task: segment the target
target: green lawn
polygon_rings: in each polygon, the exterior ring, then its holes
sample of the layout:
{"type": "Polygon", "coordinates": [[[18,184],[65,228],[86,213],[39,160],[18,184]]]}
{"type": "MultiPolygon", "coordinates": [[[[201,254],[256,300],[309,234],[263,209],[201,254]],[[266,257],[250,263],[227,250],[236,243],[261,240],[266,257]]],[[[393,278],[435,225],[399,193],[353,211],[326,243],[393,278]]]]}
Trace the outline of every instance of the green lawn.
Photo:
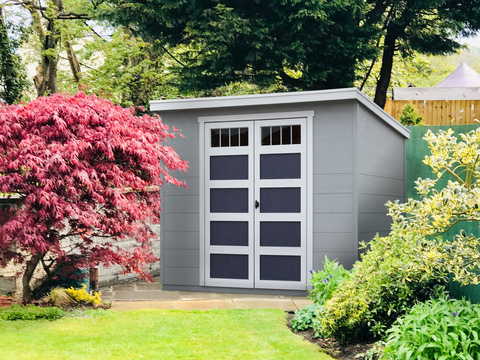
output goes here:
{"type": "Polygon", "coordinates": [[[55,321],[0,321],[0,359],[45,359],[49,360],[96,359],[242,359],[312,359],[328,360],[332,358],[320,352],[319,348],[290,332],[286,325],[285,313],[280,310],[223,310],[203,311],[153,310],[137,310],[139,311],[121,312],[109,311],[106,316],[83,318],[65,318],[55,321]]]}

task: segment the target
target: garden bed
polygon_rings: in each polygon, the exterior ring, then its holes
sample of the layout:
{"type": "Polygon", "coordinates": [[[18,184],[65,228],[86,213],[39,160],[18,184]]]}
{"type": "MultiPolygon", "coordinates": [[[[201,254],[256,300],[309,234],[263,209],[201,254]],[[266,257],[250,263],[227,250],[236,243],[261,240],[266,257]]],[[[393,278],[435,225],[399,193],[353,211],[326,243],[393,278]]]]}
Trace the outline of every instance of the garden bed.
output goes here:
{"type": "Polygon", "coordinates": [[[310,342],[315,344],[325,351],[328,355],[338,360],[358,360],[357,355],[365,353],[373,347],[373,343],[362,343],[354,344],[346,345],[348,344],[343,344],[333,339],[329,339],[315,338],[313,329],[302,331],[294,332],[291,328],[290,322],[294,315],[293,313],[287,313],[288,327],[296,334],[303,337],[306,340],[310,342]]]}

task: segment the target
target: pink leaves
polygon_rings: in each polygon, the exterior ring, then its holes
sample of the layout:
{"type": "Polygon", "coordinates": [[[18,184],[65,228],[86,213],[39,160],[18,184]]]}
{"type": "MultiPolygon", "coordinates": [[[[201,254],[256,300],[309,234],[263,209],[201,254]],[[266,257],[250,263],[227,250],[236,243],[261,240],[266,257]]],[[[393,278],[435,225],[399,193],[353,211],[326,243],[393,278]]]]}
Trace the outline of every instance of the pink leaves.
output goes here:
{"type": "Polygon", "coordinates": [[[146,115],[138,117],[129,109],[123,109],[106,100],[79,92],[73,96],[56,94],[49,97],[40,98],[24,105],[0,107],[0,172],[0,191],[5,194],[15,194],[19,197],[17,210],[6,215],[0,221],[0,258],[7,255],[7,244],[18,243],[17,260],[21,261],[24,254],[41,253],[54,257],[65,255],[65,243],[74,243],[74,252],[89,255],[92,260],[120,264],[128,271],[141,271],[140,264],[156,260],[148,246],[154,235],[145,223],[158,223],[160,207],[159,188],[162,184],[162,176],[167,182],[180,186],[187,186],[184,182],[176,179],[171,172],[176,170],[187,171],[188,163],[180,158],[173,148],[162,145],[163,139],[174,137],[162,123],[159,117],[146,115]],[[112,249],[112,244],[126,236],[136,238],[139,243],[144,244],[141,248],[118,251],[112,249]]]}

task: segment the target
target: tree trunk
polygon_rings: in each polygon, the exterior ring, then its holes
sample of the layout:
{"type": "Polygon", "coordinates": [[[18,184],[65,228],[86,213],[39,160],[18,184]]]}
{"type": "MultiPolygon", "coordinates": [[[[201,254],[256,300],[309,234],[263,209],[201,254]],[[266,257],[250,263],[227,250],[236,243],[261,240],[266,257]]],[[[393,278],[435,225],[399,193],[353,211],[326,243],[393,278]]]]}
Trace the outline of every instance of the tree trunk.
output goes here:
{"type": "Polygon", "coordinates": [[[66,50],[68,59],[73,76],[76,83],[80,83],[79,82],[81,78],[81,71],[80,64],[71,44],[68,38],[64,42],[64,43],[66,50]]]}
{"type": "Polygon", "coordinates": [[[23,277],[23,285],[22,300],[24,303],[28,303],[32,301],[32,289],[30,285],[30,282],[37,266],[40,261],[42,256],[39,254],[35,255],[33,255],[27,263],[25,271],[23,277]]]}
{"type": "MultiPolygon", "coordinates": [[[[43,35],[43,50],[42,63],[37,69],[37,74],[34,78],[34,81],[37,91],[38,98],[39,97],[59,92],[58,91],[57,86],[57,70],[58,56],[56,48],[61,35],[56,23],[58,20],[56,16],[47,19],[47,31],[42,31],[38,33],[42,36],[43,35]]],[[[62,0],[53,0],[53,6],[57,15],[63,12],[63,4],[62,0]]],[[[35,26],[40,27],[42,26],[41,21],[35,26]]]]}
{"type": "Polygon", "coordinates": [[[375,95],[374,102],[383,109],[385,106],[388,88],[390,83],[396,44],[397,36],[395,35],[395,31],[391,31],[391,27],[387,32],[384,43],[384,49],[382,59],[382,63],[379,80],[377,82],[376,90],[375,95]]]}

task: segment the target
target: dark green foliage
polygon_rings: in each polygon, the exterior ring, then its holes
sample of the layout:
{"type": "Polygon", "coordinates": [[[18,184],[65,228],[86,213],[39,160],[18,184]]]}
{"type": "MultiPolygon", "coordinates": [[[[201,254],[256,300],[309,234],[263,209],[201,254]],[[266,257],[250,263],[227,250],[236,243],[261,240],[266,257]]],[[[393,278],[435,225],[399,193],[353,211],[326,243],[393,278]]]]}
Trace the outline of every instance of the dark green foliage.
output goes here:
{"type": "Polygon", "coordinates": [[[0,100],[8,104],[11,104],[20,99],[22,92],[30,85],[26,79],[26,72],[22,65],[20,57],[14,53],[19,43],[8,38],[7,26],[0,9],[0,100]]]}
{"type": "Polygon", "coordinates": [[[246,81],[268,87],[274,84],[282,84],[289,89],[320,89],[352,86],[358,62],[371,57],[373,51],[370,43],[372,28],[360,26],[365,19],[366,3],[361,0],[336,0],[332,1],[310,0],[306,1],[252,0],[239,1],[227,0],[179,0],[175,1],[157,0],[146,2],[138,0],[115,0],[98,6],[94,15],[108,19],[114,23],[128,26],[149,41],[158,40],[167,50],[176,47],[174,68],[181,76],[183,86],[190,89],[211,89],[233,82],[246,81]]]}
{"type": "Polygon", "coordinates": [[[476,360],[480,359],[480,305],[463,300],[448,300],[444,298],[417,304],[388,331],[388,336],[383,359],[399,360],[418,359],[437,359],[448,360],[467,359],[476,360]]]}
{"type": "Polygon", "coordinates": [[[407,103],[402,110],[402,112],[400,115],[400,122],[405,126],[422,126],[424,125],[423,120],[423,116],[420,115],[417,110],[411,103],[407,103]]]}
{"type": "Polygon", "coordinates": [[[33,305],[21,306],[17,305],[13,305],[8,308],[0,309],[0,319],[9,321],[20,320],[39,320],[43,319],[48,320],[53,320],[61,318],[65,316],[65,312],[61,309],[56,307],[38,307],[33,305]]]}

